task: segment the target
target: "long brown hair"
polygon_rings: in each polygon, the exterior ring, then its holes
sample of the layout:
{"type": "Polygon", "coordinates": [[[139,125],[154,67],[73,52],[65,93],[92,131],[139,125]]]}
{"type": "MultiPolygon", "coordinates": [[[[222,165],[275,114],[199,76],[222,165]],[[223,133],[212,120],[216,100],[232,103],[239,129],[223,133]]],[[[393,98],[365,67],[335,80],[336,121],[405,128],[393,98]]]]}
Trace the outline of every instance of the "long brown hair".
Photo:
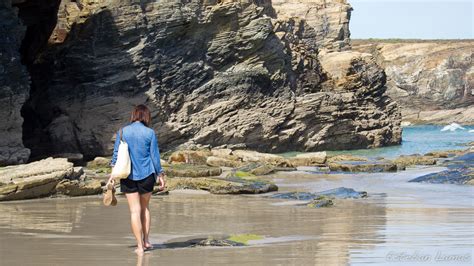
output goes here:
{"type": "Polygon", "coordinates": [[[149,126],[151,121],[151,116],[150,111],[147,106],[146,106],[142,104],[135,106],[131,114],[130,122],[140,121],[141,122],[146,126],[149,126]]]}

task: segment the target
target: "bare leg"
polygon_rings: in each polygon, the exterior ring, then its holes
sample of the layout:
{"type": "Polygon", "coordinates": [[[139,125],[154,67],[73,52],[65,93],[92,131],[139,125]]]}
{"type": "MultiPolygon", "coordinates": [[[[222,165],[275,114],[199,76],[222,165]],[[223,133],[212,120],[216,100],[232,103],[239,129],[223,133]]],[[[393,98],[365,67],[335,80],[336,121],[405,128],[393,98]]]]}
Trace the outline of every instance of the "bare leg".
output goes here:
{"type": "Polygon", "coordinates": [[[131,215],[131,225],[132,231],[136,239],[137,243],[137,249],[134,251],[139,255],[143,255],[144,251],[144,249],[142,237],[143,232],[142,229],[141,216],[141,212],[140,197],[138,192],[134,192],[136,193],[126,193],[126,195],[128,202],[131,215]]]}
{"type": "Polygon", "coordinates": [[[151,248],[154,246],[149,242],[149,238],[150,226],[151,218],[149,208],[149,202],[151,197],[151,193],[145,193],[147,194],[142,194],[140,195],[141,215],[142,228],[143,232],[143,237],[144,247],[147,248],[151,248]]]}

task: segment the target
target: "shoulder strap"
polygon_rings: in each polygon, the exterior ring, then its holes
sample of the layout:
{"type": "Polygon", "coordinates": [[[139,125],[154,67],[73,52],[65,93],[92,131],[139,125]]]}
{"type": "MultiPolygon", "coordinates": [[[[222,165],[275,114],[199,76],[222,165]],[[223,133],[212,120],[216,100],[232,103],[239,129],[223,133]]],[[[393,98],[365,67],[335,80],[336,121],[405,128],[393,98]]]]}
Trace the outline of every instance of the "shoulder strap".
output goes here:
{"type": "Polygon", "coordinates": [[[123,128],[121,128],[120,131],[120,141],[123,141],[123,137],[122,139],[123,133],[123,128]]]}

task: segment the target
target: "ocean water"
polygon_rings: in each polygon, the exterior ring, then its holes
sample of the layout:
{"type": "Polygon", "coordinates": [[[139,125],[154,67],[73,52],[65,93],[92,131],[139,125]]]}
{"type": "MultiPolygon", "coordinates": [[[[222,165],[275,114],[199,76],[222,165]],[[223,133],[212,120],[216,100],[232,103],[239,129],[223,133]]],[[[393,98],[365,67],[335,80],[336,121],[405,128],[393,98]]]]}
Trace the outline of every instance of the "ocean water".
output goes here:
{"type": "Polygon", "coordinates": [[[466,149],[466,143],[469,142],[474,141],[474,133],[468,131],[470,130],[474,130],[474,126],[464,126],[465,130],[447,131],[441,131],[444,126],[430,125],[421,125],[417,126],[403,127],[402,140],[402,144],[400,145],[379,148],[341,151],[330,151],[329,154],[348,154],[372,157],[377,157],[392,158],[401,155],[420,154],[424,154],[431,151],[461,149],[466,149]]]}

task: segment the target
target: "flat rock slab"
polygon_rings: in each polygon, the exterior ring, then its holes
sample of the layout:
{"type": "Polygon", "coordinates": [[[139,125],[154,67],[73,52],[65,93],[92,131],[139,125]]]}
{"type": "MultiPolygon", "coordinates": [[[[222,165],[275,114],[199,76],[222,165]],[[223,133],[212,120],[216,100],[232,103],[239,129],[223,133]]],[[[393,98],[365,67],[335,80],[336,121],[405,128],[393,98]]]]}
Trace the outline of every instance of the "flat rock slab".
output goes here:
{"type": "Polygon", "coordinates": [[[367,197],[367,192],[363,191],[355,191],[354,189],[342,187],[337,188],[319,192],[315,193],[305,192],[299,192],[279,193],[272,196],[272,198],[289,199],[308,201],[308,200],[327,199],[335,198],[340,199],[345,199],[352,198],[356,199],[363,198],[367,197]]]}
{"type": "Polygon", "coordinates": [[[11,200],[29,199],[48,196],[54,193],[56,185],[63,179],[73,175],[74,171],[73,164],[68,162],[66,158],[49,158],[23,165],[8,166],[0,169],[0,201],[11,200]]]}
{"type": "Polygon", "coordinates": [[[217,194],[259,194],[278,190],[278,187],[274,183],[254,177],[250,178],[242,178],[234,176],[230,176],[232,177],[220,178],[205,177],[199,178],[169,178],[168,183],[168,187],[170,190],[179,189],[197,189],[209,191],[210,193],[217,194]]]}
{"type": "Polygon", "coordinates": [[[444,171],[437,173],[430,174],[413,179],[408,182],[430,183],[435,184],[467,184],[474,185],[474,172],[472,168],[464,168],[460,169],[452,169],[444,171]]]}
{"type": "Polygon", "coordinates": [[[253,162],[252,163],[248,163],[248,164],[238,168],[237,167],[236,171],[245,172],[247,172],[253,175],[266,175],[272,173],[275,169],[275,167],[271,166],[271,165],[253,162]]]}
{"type": "Polygon", "coordinates": [[[438,184],[463,184],[474,185],[474,152],[470,152],[463,155],[458,156],[454,158],[450,161],[446,161],[445,164],[447,166],[448,170],[436,173],[425,175],[411,180],[408,182],[416,182],[438,184]]]}
{"type": "Polygon", "coordinates": [[[407,156],[401,156],[397,158],[393,161],[398,167],[399,169],[403,169],[408,166],[419,165],[435,165],[437,162],[437,158],[436,160],[433,156],[421,155],[409,155],[407,156]]]}
{"type": "Polygon", "coordinates": [[[223,247],[242,246],[246,246],[242,243],[226,239],[205,239],[196,243],[195,246],[216,246],[223,247]]]}
{"type": "Polygon", "coordinates": [[[312,200],[316,198],[317,197],[314,193],[304,192],[291,192],[287,193],[279,193],[271,196],[272,198],[285,199],[301,200],[306,201],[312,200]]]}
{"type": "Polygon", "coordinates": [[[333,161],[328,164],[329,168],[331,171],[354,172],[394,172],[398,170],[397,164],[389,161],[333,161]]]}
{"type": "Polygon", "coordinates": [[[340,187],[338,188],[332,189],[316,193],[319,196],[324,196],[338,198],[342,199],[353,198],[357,198],[355,199],[361,198],[365,198],[368,196],[366,191],[355,191],[355,190],[351,188],[340,187]]]}
{"type": "Polygon", "coordinates": [[[222,169],[218,167],[213,167],[205,165],[178,164],[175,164],[163,167],[166,174],[171,177],[201,177],[218,176],[222,173],[222,169]]]}

